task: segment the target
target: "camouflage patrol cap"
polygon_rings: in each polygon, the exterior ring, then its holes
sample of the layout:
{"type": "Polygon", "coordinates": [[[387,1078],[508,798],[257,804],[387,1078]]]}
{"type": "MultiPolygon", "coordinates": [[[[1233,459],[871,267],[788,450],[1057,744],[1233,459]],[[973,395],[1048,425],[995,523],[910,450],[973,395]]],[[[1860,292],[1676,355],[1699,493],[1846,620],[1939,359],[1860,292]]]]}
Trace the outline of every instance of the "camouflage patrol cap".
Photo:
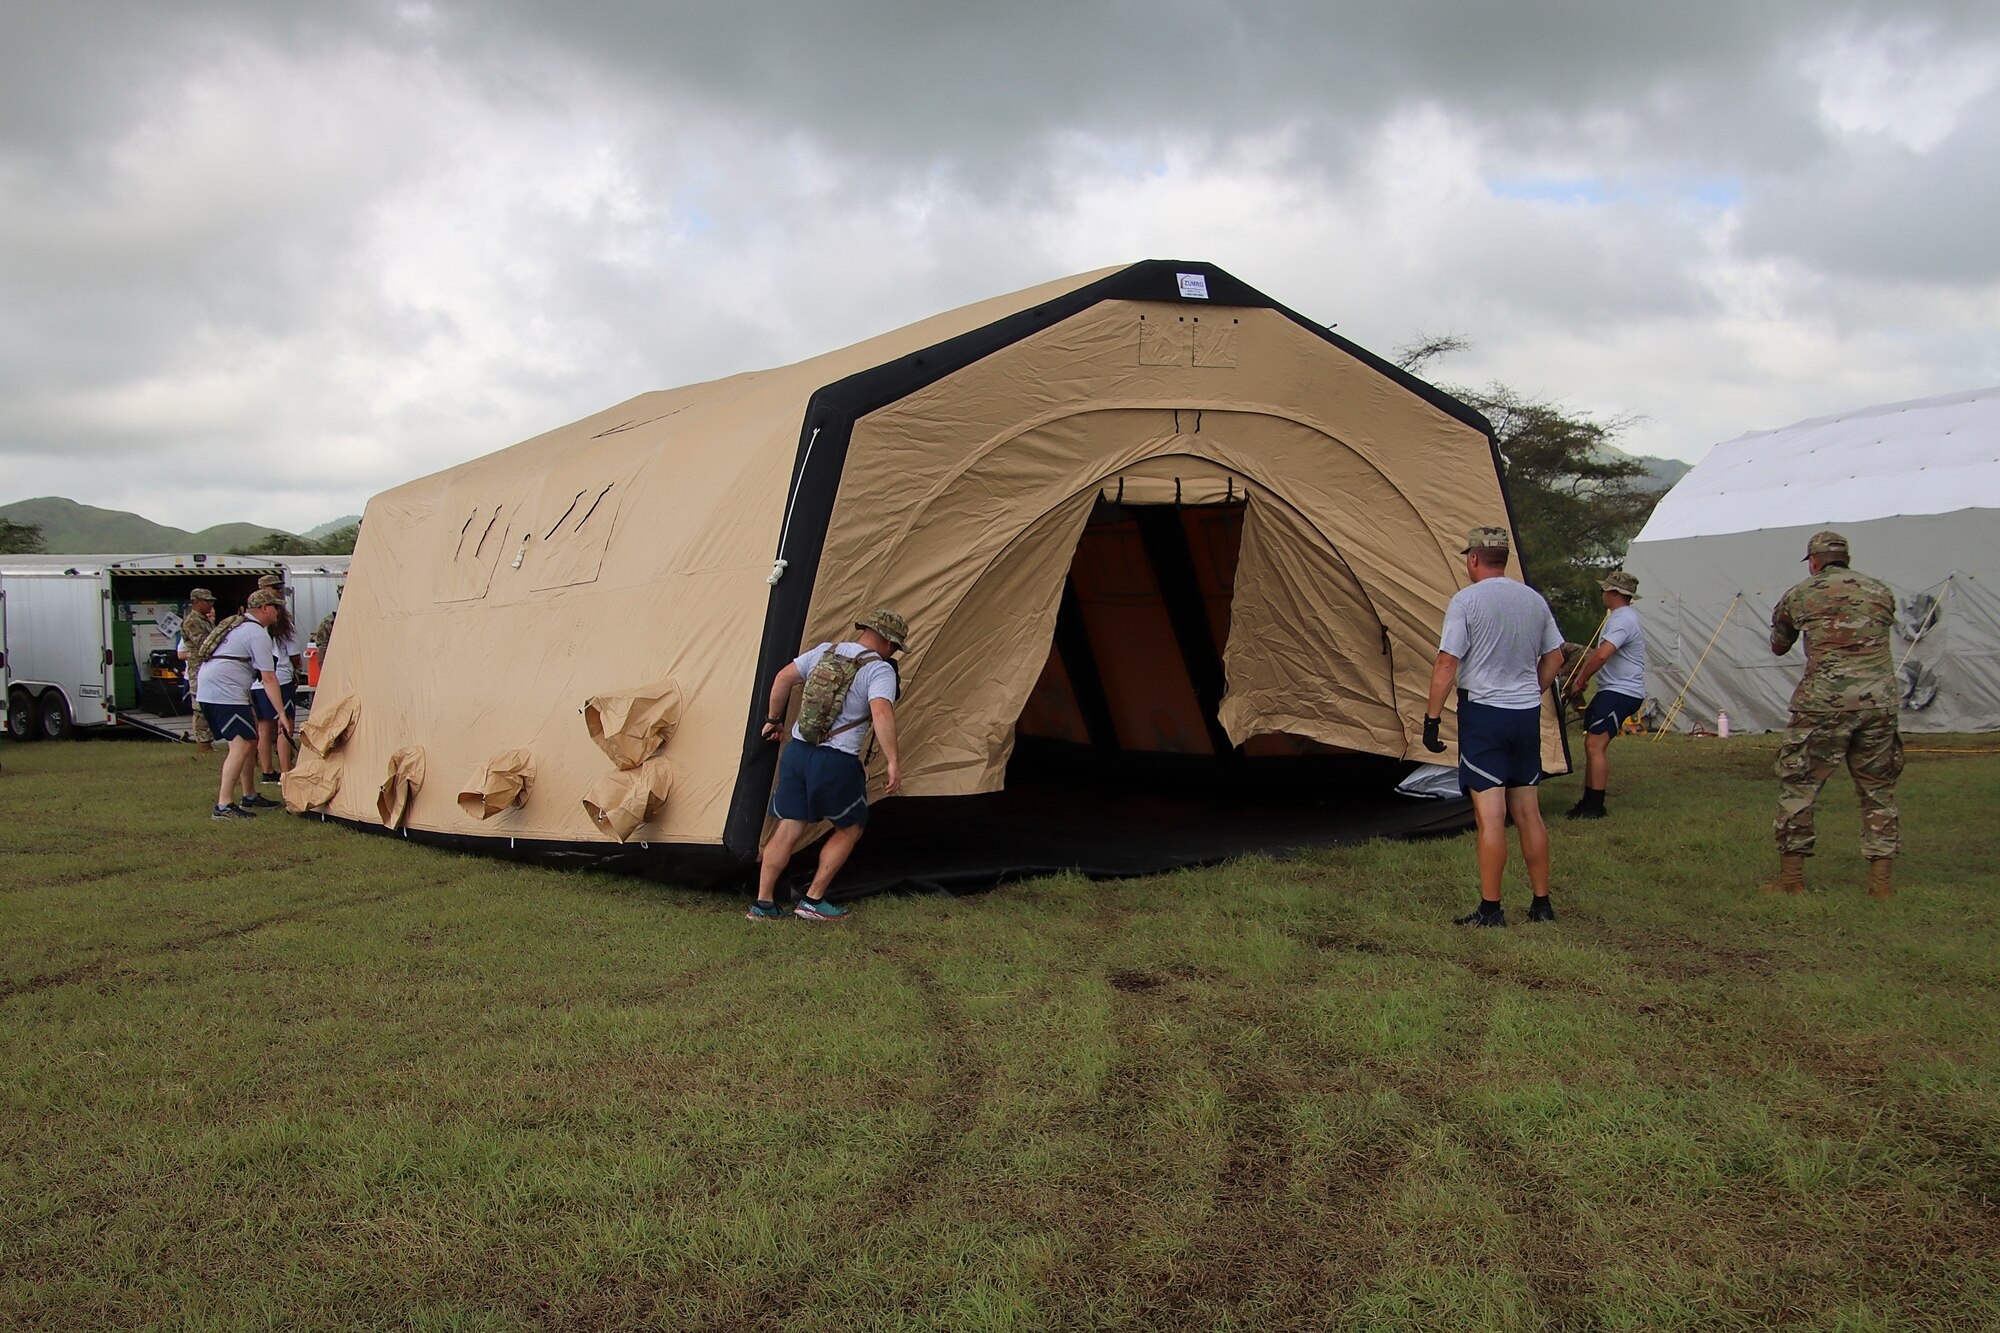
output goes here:
{"type": "Polygon", "coordinates": [[[1619,593],[1630,599],[1637,600],[1639,582],[1636,577],[1621,569],[1610,574],[1599,585],[1602,591],[1619,593]]]}
{"type": "Polygon", "coordinates": [[[268,589],[283,587],[283,579],[281,575],[273,574],[267,574],[259,578],[257,586],[261,589],[268,589]]]}
{"type": "Polygon", "coordinates": [[[216,601],[215,595],[211,590],[204,587],[196,587],[190,591],[189,596],[190,601],[207,601],[212,603],[216,601]]]}
{"type": "Polygon", "coordinates": [[[877,608],[855,622],[855,628],[873,630],[899,650],[908,650],[908,624],[901,615],[887,609],[877,608]]]}
{"type": "Polygon", "coordinates": [[[1850,555],[1848,540],[1841,534],[1831,530],[1822,530],[1809,538],[1806,560],[1816,556],[1823,558],[1835,557],[1846,561],[1850,555]]]}
{"type": "Polygon", "coordinates": [[[1490,526],[1481,526],[1469,529],[1466,538],[1466,546],[1460,554],[1466,554],[1478,549],[1494,549],[1506,551],[1511,549],[1511,537],[1506,527],[1490,526]]]}
{"type": "Polygon", "coordinates": [[[281,593],[274,589],[264,588],[252,593],[246,604],[247,608],[252,610],[267,606],[281,606],[285,603],[281,593]]]}

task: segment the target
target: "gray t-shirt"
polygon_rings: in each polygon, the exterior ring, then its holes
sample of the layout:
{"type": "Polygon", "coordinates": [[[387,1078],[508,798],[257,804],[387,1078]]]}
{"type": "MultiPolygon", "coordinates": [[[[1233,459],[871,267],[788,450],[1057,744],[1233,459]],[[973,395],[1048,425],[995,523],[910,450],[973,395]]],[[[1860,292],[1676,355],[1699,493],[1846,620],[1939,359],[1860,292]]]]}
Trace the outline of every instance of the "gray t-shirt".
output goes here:
{"type": "MultiPolygon", "coordinates": [[[[878,659],[861,666],[834,723],[836,729],[857,722],[861,723],[830,737],[824,744],[859,757],[872,728],[871,700],[880,698],[895,703],[899,683],[896,669],[887,661],[878,659]]],[[[807,676],[830,648],[841,656],[851,658],[868,651],[858,643],[844,642],[837,645],[823,643],[793,660],[802,678],[807,676]]],[[[793,740],[802,740],[795,725],[791,733],[793,740]]]]}
{"type": "Polygon", "coordinates": [[[1639,614],[1628,605],[1609,611],[1602,634],[1602,641],[1614,646],[1615,651],[1595,673],[1599,688],[1633,697],[1645,698],[1646,649],[1644,633],[1639,614]]]}
{"type": "Polygon", "coordinates": [[[247,620],[231,630],[204,662],[198,676],[197,703],[248,705],[249,689],[261,671],[276,671],[273,641],[268,630],[254,620],[247,620]]]}
{"type": "Polygon", "coordinates": [[[1505,576],[1479,580],[1455,594],[1448,606],[1439,650],[1460,659],[1456,681],[1474,703],[1509,709],[1539,708],[1541,699],[1537,670],[1540,656],[1561,647],[1563,640],[1547,602],[1534,590],[1505,576]]]}

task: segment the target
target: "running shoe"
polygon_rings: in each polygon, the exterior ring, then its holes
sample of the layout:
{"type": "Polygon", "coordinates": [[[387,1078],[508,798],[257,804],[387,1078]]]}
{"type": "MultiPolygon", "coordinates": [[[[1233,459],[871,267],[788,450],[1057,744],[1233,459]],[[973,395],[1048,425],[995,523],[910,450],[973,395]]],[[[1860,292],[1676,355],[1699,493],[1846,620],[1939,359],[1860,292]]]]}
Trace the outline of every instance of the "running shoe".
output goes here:
{"type": "Polygon", "coordinates": [[[242,810],[233,805],[217,806],[210,817],[216,821],[252,818],[256,816],[251,812],[242,810]]]}
{"type": "Polygon", "coordinates": [[[774,902],[754,901],[745,915],[748,920],[784,920],[789,914],[785,909],[774,902]]]}
{"type": "Polygon", "coordinates": [[[1549,897],[1545,895],[1532,898],[1531,905],[1528,918],[1530,922],[1555,922],[1556,918],[1549,897]]]}
{"type": "Polygon", "coordinates": [[[1454,919],[1454,924],[1477,927],[1492,928],[1503,928],[1507,925],[1503,909],[1497,908],[1489,913],[1477,907],[1465,916],[1454,919]]]}
{"type": "Polygon", "coordinates": [[[281,808],[281,803],[264,797],[259,793],[244,797],[238,804],[245,809],[274,809],[281,808]]]}
{"type": "Polygon", "coordinates": [[[848,914],[848,910],[829,901],[821,900],[813,900],[808,898],[800,900],[795,909],[795,914],[802,919],[824,921],[835,920],[848,914]]]}

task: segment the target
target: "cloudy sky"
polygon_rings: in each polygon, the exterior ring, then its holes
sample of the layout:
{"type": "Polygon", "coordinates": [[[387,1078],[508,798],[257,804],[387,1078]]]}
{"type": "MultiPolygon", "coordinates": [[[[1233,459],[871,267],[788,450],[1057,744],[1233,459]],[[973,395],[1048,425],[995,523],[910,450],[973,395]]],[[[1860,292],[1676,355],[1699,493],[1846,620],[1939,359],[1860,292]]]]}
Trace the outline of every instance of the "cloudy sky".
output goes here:
{"type": "Polygon", "coordinates": [[[189,527],[242,519],[301,529],[359,508],[372,493],[654,389],[797,360],[956,305],[1073,272],[1147,257],[1206,259],[1379,352],[1447,332],[1473,345],[1428,371],[1443,382],[1504,383],[1602,416],[1633,418],[1627,448],[1694,460],[1714,441],[1849,407],[2000,382],[2000,4],[1977,2],[1451,0],[1447,3],[1014,0],[1014,4],[464,0],[0,0],[0,502],[52,493],[189,527]]]}

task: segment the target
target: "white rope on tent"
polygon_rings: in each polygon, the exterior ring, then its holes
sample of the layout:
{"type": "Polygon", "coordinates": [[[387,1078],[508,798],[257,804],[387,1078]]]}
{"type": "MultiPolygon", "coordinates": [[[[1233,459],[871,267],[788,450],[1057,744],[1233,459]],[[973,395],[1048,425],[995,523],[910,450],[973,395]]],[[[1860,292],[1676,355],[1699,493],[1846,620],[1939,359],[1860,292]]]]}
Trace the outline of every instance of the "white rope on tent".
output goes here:
{"type": "Polygon", "coordinates": [[[1956,575],[1955,571],[1944,579],[1920,591],[1928,594],[1934,588],[1940,588],[1945,591],[1932,599],[1932,604],[1896,665],[1896,669],[1899,674],[1921,640],[1935,624],[1943,603],[1944,595],[1950,591],[1950,587],[1956,575]]]}
{"type": "Polygon", "coordinates": [[[789,535],[789,530],[797,500],[810,459],[811,452],[821,428],[815,427],[811,435],[789,498],[777,556],[770,574],[767,578],[767,585],[775,587],[782,578],[789,565],[784,557],[789,535]]]}
{"type": "Polygon", "coordinates": [[[1655,743],[1665,731],[1679,711],[1686,694],[1697,676],[1705,660],[1735,608],[1742,601],[1743,593],[1739,590],[1735,595],[1700,657],[1651,740],[1655,743]]]}

